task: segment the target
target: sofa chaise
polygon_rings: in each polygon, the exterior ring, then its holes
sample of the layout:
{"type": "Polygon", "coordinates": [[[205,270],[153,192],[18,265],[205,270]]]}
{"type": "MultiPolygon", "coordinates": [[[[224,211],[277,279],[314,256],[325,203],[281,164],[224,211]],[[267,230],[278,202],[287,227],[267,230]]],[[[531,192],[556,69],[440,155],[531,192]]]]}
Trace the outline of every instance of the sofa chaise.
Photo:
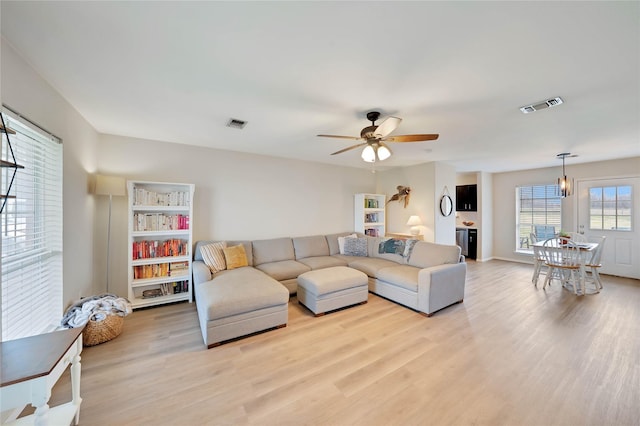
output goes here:
{"type": "Polygon", "coordinates": [[[353,241],[359,243],[361,250],[357,253],[341,250],[339,238],[350,237],[349,233],[248,241],[226,241],[227,246],[243,246],[246,266],[213,272],[205,262],[201,250],[214,241],[197,241],[194,251],[193,273],[195,298],[201,330],[205,344],[209,347],[217,346],[221,342],[265,330],[286,326],[288,297],[297,292],[297,276],[309,271],[338,266],[345,266],[365,273],[368,277],[368,287],[370,292],[408,307],[426,316],[453,304],[463,302],[466,276],[466,265],[459,246],[413,241],[409,251],[388,253],[382,250],[382,245],[388,238],[366,236],[359,234],[353,241]]]}

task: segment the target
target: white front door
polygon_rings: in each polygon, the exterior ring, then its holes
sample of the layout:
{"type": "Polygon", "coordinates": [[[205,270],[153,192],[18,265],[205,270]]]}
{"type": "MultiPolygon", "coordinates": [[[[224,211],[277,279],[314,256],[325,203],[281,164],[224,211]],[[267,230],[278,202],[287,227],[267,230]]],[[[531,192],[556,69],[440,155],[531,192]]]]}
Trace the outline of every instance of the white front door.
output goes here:
{"type": "Polygon", "coordinates": [[[577,208],[577,216],[578,232],[583,233],[589,240],[601,236],[606,236],[601,260],[602,266],[600,273],[640,279],[640,177],[590,180],[577,181],[577,188],[578,199],[577,208]]]}

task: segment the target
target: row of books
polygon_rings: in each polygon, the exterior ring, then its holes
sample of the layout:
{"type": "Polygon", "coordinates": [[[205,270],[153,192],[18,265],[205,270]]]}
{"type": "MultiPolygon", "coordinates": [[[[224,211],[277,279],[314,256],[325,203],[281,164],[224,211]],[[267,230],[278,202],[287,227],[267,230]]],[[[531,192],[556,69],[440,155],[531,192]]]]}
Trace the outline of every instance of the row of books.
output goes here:
{"type": "Polygon", "coordinates": [[[164,283],[160,284],[158,288],[150,289],[142,291],[142,298],[144,299],[182,293],[190,291],[188,287],[190,281],[187,280],[170,283],[164,283]]]}
{"type": "Polygon", "coordinates": [[[380,222],[379,219],[379,213],[368,213],[366,214],[365,215],[365,223],[376,223],[380,222]]]}
{"type": "Polygon", "coordinates": [[[377,199],[369,199],[369,198],[364,200],[365,206],[365,208],[379,208],[379,203],[377,199]]]}
{"type": "Polygon", "coordinates": [[[158,241],[148,241],[146,240],[133,242],[132,260],[161,257],[184,256],[188,255],[188,241],[180,239],[168,239],[170,240],[158,241]]]}
{"type": "Polygon", "coordinates": [[[150,191],[143,188],[134,188],[133,201],[133,205],[144,206],[189,206],[190,202],[189,191],[174,191],[166,193],[159,193],[154,191],[150,191]]]}
{"type": "Polygon", "coordinates": [[[380,236],[379,233],[378,229],[374,228],[367,228],[364,233],[369,236],[376,237],[380,236]]]}
{"type": "Polygon", "coordinates": [[[189,269],[189,265],[187,261],[182,262],[176,262],[146,265],[133,266],[133,271],[134,279],[143,279],[163,277],[173,277],[177,276],[188,275],[189,269]]]}
{"type": "Polygon", "coordinates": [[[160,231],[181,230],[185,230],[189,229],[189,216],[180,214],[174,215],[168,215],[161,213],[134,213],[133,223],[134,231],[160,231]]]}

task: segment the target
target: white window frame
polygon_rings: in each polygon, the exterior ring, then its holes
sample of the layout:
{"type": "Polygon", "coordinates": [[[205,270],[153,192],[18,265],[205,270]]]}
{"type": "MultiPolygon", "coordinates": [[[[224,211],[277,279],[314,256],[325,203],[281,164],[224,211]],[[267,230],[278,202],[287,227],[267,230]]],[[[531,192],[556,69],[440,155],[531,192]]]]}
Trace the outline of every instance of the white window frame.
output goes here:
{"type": "MultiPolygon", "coordinates": [[[[533,248],[531,247],[530,234],[534,232],[534,225],[548,225],[556,227],[556,231],[559,232],[562,226],[562,198],[557,193],[557,184],[534,184],[530,185],[521,185],[516,187],[515,197],[516,201],[515,228],[515,251],[525,253],[533,253],[533,248]],[[531,211],[532,221],[525,223],[521,220],[521,216],[523,197],[522,190],[531,192],[532,207],[531,211]],[[541,221],[535,221],[534,216],[533,200],[539,200],[538,204],[538,212],[544,214],[545,220],[541,221]],[[557,210],[554,206],[558,206],[557,210]]],[[[530,198],[523,198],[527,201],[530,198]]]]}
{"type": "Polygon", "coordinates": [[[600,230],[629,232],[633,231],[633,185],[608,185],[604,186],[590,187],[588,192],[589,202],[589,230],[596,231],[600,230]],[[605,199],[605,190],[615,190],[614,200],[605,199]],[[615,226],[608,228],[604,226],[607,218],[614,218],[615,226]],[[621,188],[626,188],[629,192],[629,199],[620,197],[621,188]],[[602,197],[598,200],[594,200],[594,190],[599,190],[602,197]],[[627,218],[628,227],[621,227],[620,223],[623,217],[627,218]],[[600,227],[594,227],[594,217],[600,218],[600,227]],[[597,205],[600,207],[597,215],[594,210],[597,205]],[[621,212],[627,212],[623,215],[621,212]]]}
{"type": "MultiPolygon", "coordinates": [[[[18,170],[10,194],[16,197],[8,200],[0,216],[1,224],[1,279],[0,303],[2,308],[1,323],[1,340],[5,341],[52,331],[59,326],[63,311],[62,300],[63,285],[62,278],[62,229],[63,153],[61,140],[33,123],[10,110],[5,106],[2,111],[6,126],[17,132],[9,136],[17,163],[25,167],[18,170]]],[[[3,168],[0,189],[5,194],[13,169],[3,168]]],[[[11,161],[7,141],[2,139],[2,159],[11,161]]]]}

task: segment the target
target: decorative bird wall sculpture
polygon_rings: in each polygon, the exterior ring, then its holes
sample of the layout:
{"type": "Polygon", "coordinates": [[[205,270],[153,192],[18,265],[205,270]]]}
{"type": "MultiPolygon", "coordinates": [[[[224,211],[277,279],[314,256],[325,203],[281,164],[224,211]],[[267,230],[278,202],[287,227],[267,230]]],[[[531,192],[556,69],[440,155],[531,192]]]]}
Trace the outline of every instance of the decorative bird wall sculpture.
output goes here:
{"type": "Polygon", "coordinates": [[[392,201],[399,201],[399,203],[404,203],[404,209],[408,206],[410,198],[411,188],[407,186],[397,186],[398,193],[397,193],[390,197],[386,204],[387,204],[392,201]]]}

